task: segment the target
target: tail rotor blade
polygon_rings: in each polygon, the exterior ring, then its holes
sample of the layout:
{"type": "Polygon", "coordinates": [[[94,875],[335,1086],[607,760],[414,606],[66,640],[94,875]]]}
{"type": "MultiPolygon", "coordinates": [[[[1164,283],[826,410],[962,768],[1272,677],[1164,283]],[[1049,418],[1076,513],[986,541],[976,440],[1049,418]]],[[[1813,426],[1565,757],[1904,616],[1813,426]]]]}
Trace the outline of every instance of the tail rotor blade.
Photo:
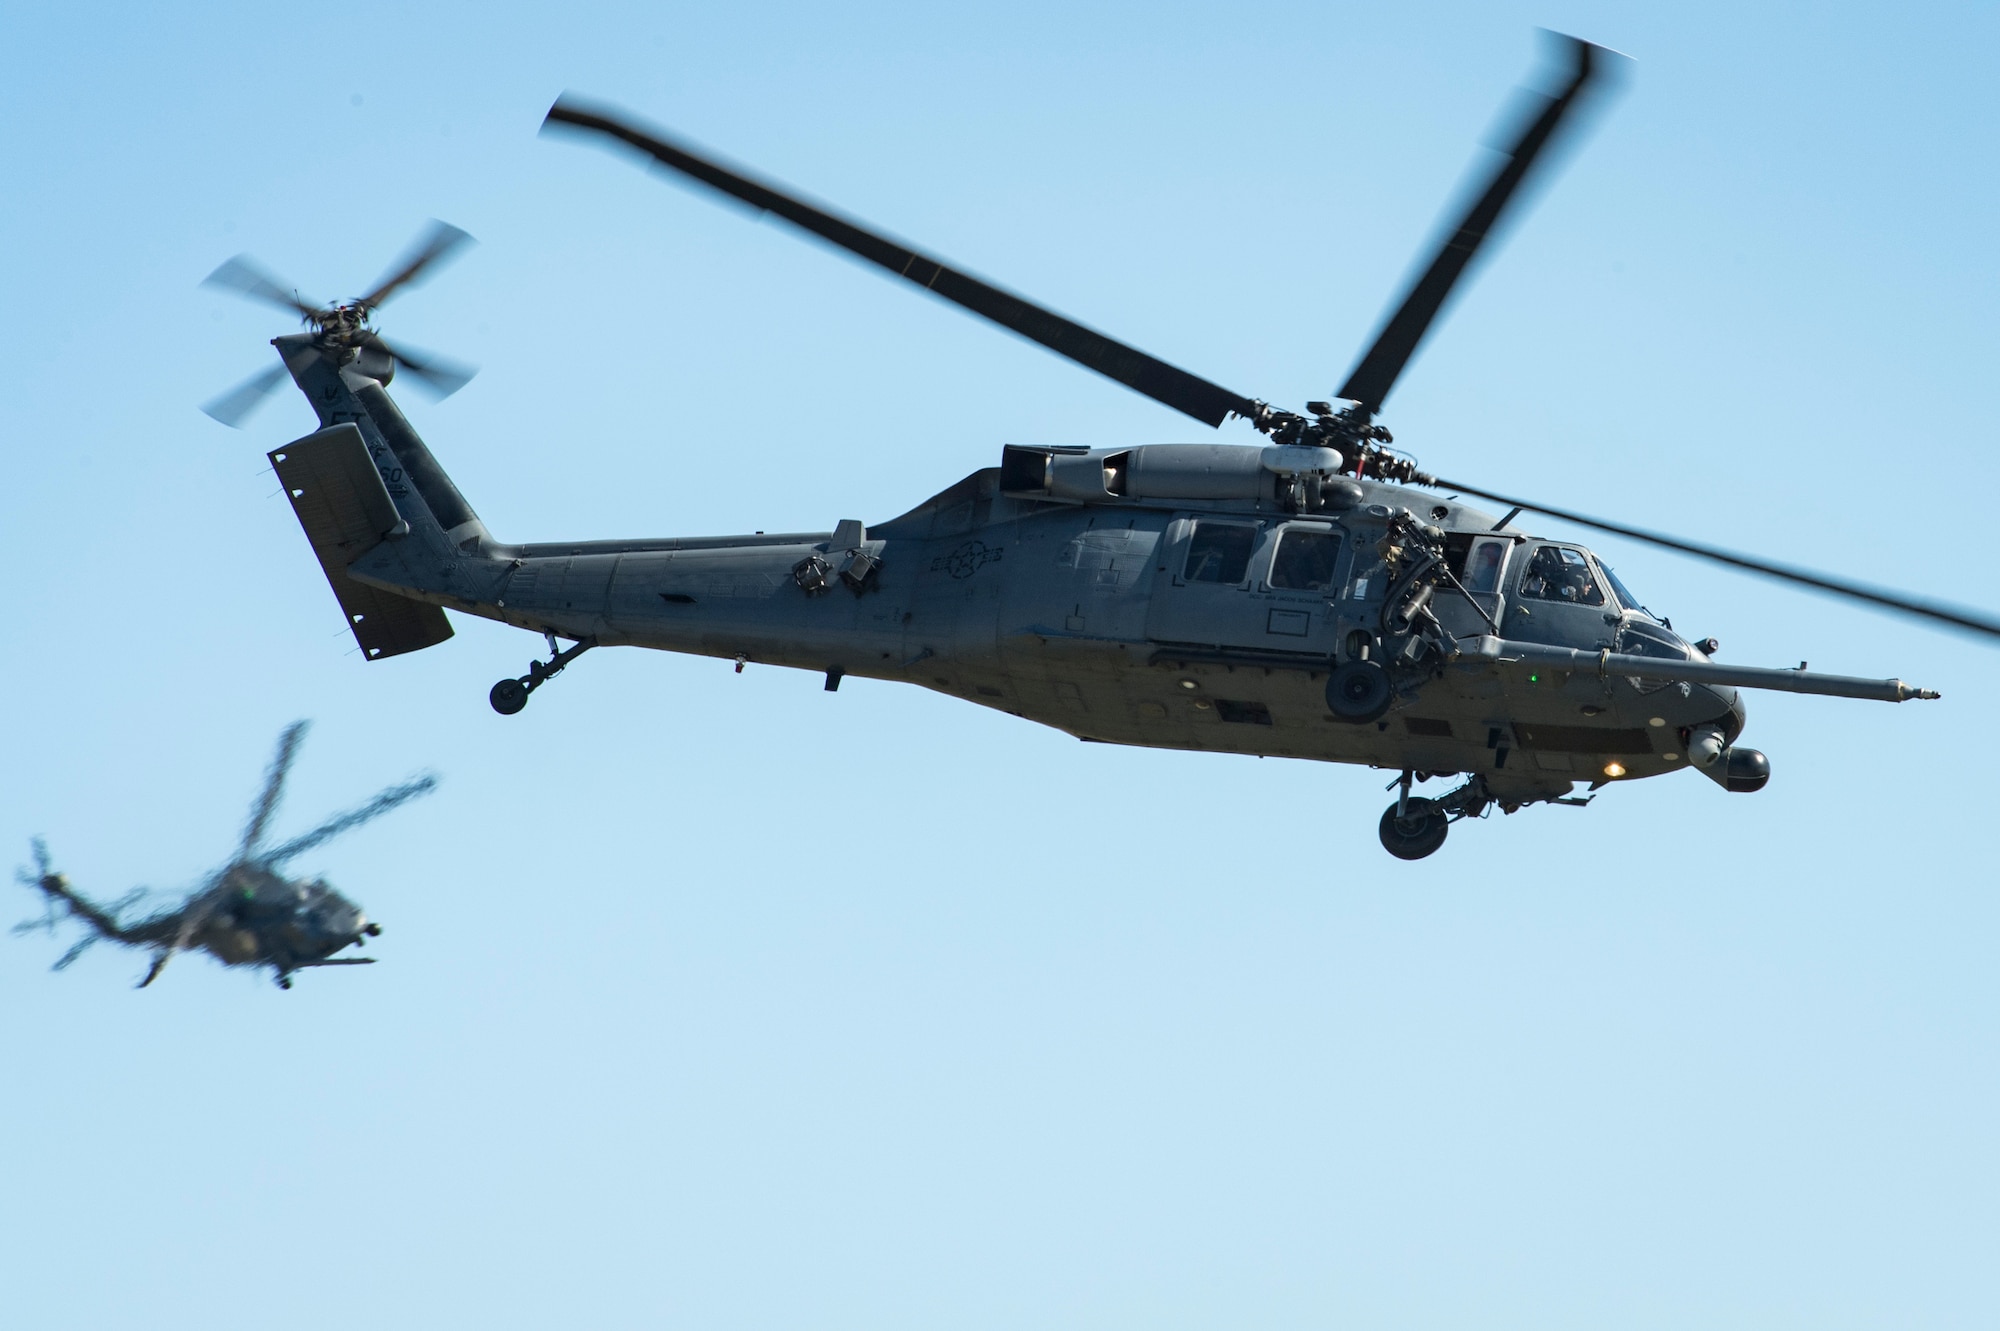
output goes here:
{"type": "Polygon", "coordinates": [[[265,402],[287,377],[287,368],[281,363],[255,375],[230,390],[202,405],[200,411],[229,428],[240,428],[250,415],[265,402]]]}
{"type": "Polygon", "coordinates": [[[246,255],[238,255],[226,261],[204,279],[201,285],[230,291],[277,306],[309,319],[321,314],[321,308],[302,299],[265,271],[246,255]]]}
{"type": "Polygon", "coordinates": [[[1633,527],[1443,479],[1427,482],[1440,488],[1472,495],[1731,567],[1766,578],[1805,587],[1826,594],[1867,604],[1903,616],[1918,618],[1987,637],[2000,638],[2000,621],[1975,611],[1919,598],[1897,591],[1876,588],[1715,547],[1633,527]]]}
{"type": "Polygon", "coordinates": [[[1573,113],[1580,96],[1614,64],[1626,62],[1627,57],[1573,37],[1552,33],[1562,44],[1562,53],[1572,66],[1565,86],[1555,94],[1532,94],[1540,111],[1528,117],[1483,190],[1460,218],[1432,260],[1379,332],[1336,396],[1359,403],[1368,414],[1378,411],[1473,258],[1491,233],[1530,170],[1564,120],[1573,113]]]}
{"type": "Polygon", "coordinates": [[[391,344],[372,334],[367,339],[375,347],[394,357],[402,371],[414,377],[440,400],[451,395],[471,381],[478,372],[477,367],[462,364],[429,352],[414,350],[403,344],[391,344]]]}
{"type": "Polygon", "coordinates": [[[21,922],[12,927],[11,932],[16,935],[37,931],[52,933],[58,920],[56,905],[61,896],[51,888],[57,880],[43,838],[36,837],[31,840],[31,850],[35,863],[33,870],[17,868],[15,872],[16,881],[25,887],[36,888],[43,893],[44,912],[40,918],[21,922]]]}
{"type": "Polygon", "coordinates": [[[416,285],[433,274],[435,268],[455,255],[465,246],[475,242],[466,231],[434,218],[427,229],[393,269],[367,294],[356,299],[357,304],[373,309],[380,306],[401,289],[416,285]]]}

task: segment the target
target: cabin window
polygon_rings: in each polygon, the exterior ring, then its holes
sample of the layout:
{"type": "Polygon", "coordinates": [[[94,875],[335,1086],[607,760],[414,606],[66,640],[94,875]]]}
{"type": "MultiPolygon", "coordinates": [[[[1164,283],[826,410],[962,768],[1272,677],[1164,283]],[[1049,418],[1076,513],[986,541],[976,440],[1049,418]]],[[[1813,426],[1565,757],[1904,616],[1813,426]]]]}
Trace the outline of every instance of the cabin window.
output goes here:
{"type": "Polygon", "coordinates": [[[1578,549],[1544,544],[1536,549],[1522,578],[1521,595],[1528,599],[1559,602],[1588,606],[1602,606],[1605,602],[1604,592],[1586,556],[1578,549]]]}
{"type": "Polygon", "coordinates": [[[1482,536],[1469,532],[1446,533],[1444,544],[1446,567],[1468,592],[1483,594],[1496,594],[1500,591],[1501,579],[1508,550],[1514,542],[1510,538],[1482,536]]]}
{"type": "Polygon", "coordinates": [[[1270,582],[1272,588],[1294,590],[1323,590],[1332,586],[1341,545],[1341,536],[1333,532],[1309,528],[1291,528],[1282,533],[1273,561],[1270,582]]]}
{"type": "Polygon", "coordinates": [[[1483,538],[1472,543],[1461,577],[1462,582],[1468,592],[1483,594],[1497,593],[1500,588],[1502,572],[1507,551],[1513,542],[1506,539],[1483,538]]]}
{"type": "Polygon", "coordinates": [[[1195,524],[1189,543],[1183,578],[1188,583],[1240,584],[1245,580],[1258,529],[1247,525],[1206,521],[1200,521],[1195,524]]]}

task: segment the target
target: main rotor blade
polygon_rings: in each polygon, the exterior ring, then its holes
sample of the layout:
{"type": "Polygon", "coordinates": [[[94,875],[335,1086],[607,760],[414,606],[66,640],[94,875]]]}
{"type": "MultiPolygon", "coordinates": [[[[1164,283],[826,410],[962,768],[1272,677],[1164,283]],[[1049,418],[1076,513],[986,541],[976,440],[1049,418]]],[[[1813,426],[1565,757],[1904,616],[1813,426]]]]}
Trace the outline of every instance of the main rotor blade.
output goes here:
{"type": "Polygon", "coordinates": [[[339,815],[318,827],[260,857],[260,862],[268,866],[276,866],[345,832],[366,823],[435,788],[437,778],[427,775],[401,785],[385,789],[363,805],[339,815]]]}
{"type": "Polygon", "coordinates": [[[176,953],[184,948],[186,941],[191,938],[194,931],[194,924],[191,922],[184,926],[179,936],[155,954],[146,974],[135,987],[142,989],[151,985],[159,976],[176,953]]]}
{"type": "Polygon", "coordinates": [[[1917,598],[1901,592],[1878,589],[1707,545],[1636,528],[1438,478],[1428,483],[1443,489],[1465,493],[1736,568],[1764,577],[1799,585],[1824,593],[1869,604],[1902,615],[1922,618],[1977,634],[2000,639],[2000,621],[1967,609],[1917,598]]]}
{"type": "Polygon", "coordinates": [[[241,428],[243,423],[279,386],[289,374],[283,363],[258,373],[221,395],[201,405],[200,411],[230,428],[241,428]]]}
{"type": "Polygon", "coordinates": [[[371,332],[365,336],[369,343],[395,358],[403,371],[415,377],[440,399],[447,397],[464,387],[478,372],[476,367],[461,364],[428,352],[415,352],[403,344],[390,344],[371,332]]]}
{"type": "Polygon", "coordinates": [[[93,946],[100,941],[101,935],[93,933],[85,935],[73,945],[52,965],[51,969],[58,972],[63,971],[93,946]]]}
{"type": "Polygon", "coordinates": [[[1412,286],[1336,396],[1357,402],[1370,414],[1378,411],[1463,273],[1493,229],[1536,160],[1589,84],[1601,77],[1605,59],[1624,61],[1627,57],[1565,34],[1552,34],[1563,44],[1562,53],[1573,65],[1567,84],[1558,94],[1528,93],[1540,107],[1539,113],[1528,119],[1480,195],[1463,215],[1422,276],[1412,286]]]}
{"type": "Polygon", "coordinates": [[[282,799],[283,785],[310,723],[301,719],[281,732],[275,753],[267,769],[264,786],[254,803],[236,857],[240,861],[248,858],[261,840],[270,820],[282,799]]]}
{"type": "Polygon", "coordinates": [[[450,258],[463,246],[474,241],[464,230],[433,218],[426,232],[405,254],[396,268],[367,294],[358,298],[356,303],[371,309],[378,308],[403,287],[416,285],[435,266],[450,258]]]}
{"type": "Polygon", "coordinates": [[[307,318],[313,318],[321,313],[321,308],[304,300],[262,269],[247,255],[238,255],[226,261],[204,279],[201,285],[231,291],[272,304],[307,318]]]}
{"type": "Polygon", "coordinates": [[[1233,415],[1255,417],[1261,405],[1049,310],[884,237],[851,220],[813,206],[773,186],[726,167],[651,129],[642,129],[608,110],[596,109],[566,95],[553,104],[543,128],[564,126],[600,133],[634,147],[664,167],[784,220],[904,279],[1109,378],[1213,427],[1233,415]]]}

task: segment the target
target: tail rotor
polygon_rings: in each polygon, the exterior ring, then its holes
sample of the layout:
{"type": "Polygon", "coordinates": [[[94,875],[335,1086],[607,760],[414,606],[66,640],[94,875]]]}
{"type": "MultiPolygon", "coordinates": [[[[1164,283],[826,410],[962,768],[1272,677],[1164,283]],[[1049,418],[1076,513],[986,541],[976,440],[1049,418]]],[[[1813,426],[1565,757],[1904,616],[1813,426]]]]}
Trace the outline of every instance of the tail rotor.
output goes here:
{"type": "MultiPolygon", "coordinates": [[[[367,294],[343,303],[322,305],[307,299],[246,255],[233,256],[200,283],[296,314],[314,334],[313,351],[332,354],[341,365],[365,349],[385,356],[440,400],[451,395],[477,375],[476,368],[431,353],[386,342],[370,324],[375,311],[402,290],[412,288],[429,279],[474,240],[464,230],[435,219],[390,270],[367,294]]],[[[220,423],[238,429],[299,366],[289,363],[260,372],[202,405],[201,410],[220,423]]]]}
{"type": "Polygon", "coordinates": [[[31,839],[31,853],[36,864],[32,870],[16,868],[15,879],[23,886],[37,889],[44,894],[44,911],[42,917],[23,921],[13,926],[11,933],[18,936],[37,931],[52,934],[60,918],[56,906],[61,897],[59,889],[67,884],[62,876],[54,872],[45,842],[41,837],[31,839]]]}

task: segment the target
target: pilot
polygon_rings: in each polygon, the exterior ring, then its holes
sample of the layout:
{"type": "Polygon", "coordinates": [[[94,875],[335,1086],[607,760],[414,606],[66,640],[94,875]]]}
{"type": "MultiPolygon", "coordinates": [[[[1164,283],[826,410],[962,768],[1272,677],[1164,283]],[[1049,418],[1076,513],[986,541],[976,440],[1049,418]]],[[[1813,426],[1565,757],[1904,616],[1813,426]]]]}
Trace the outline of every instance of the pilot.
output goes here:
{"type": "Polygon", "coordinates": [[[1580,552],[1559,546],[1542,546],[1535,551],[1522,585],[1522,595],[1538,599],[1589,605],[1603,604],[1602,593],[1597,589],[1588,563],[1580,552]]]}

